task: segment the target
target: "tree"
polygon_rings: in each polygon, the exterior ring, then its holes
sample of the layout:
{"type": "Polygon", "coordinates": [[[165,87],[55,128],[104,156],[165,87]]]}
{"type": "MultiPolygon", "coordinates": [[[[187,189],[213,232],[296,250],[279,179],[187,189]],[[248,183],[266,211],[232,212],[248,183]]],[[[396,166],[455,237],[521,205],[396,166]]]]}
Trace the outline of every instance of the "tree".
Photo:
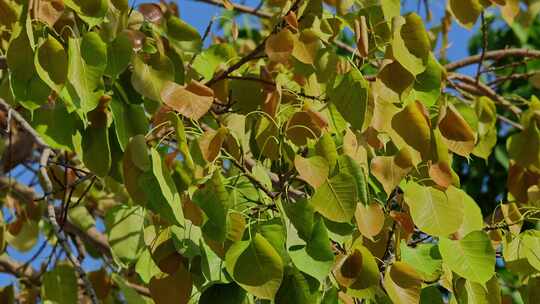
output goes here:
{"type": "MultiPolygon", "coordinates": [[[[0,79],[0,122],[3,127],[1,193],[2,210],[0,271],[18,278],[0,292],[1,303],[76,303],[157,303],[410,303],[534,303],[540,279],[540,233],[537,227],[540,193],[540,101],[534,96],[540,52],[530,47],[538,29],[536,1],[498,0],[448,1],[440,24],[427,30],[422,16],[402,9],[399,0],[318,1],[272,0],[255,7],[224,0],[196,0],[224,8],[221,18],[214,18],[202,34],[180,18],[174,2],[142,3],[132,8],[127,1],[3,0],[0,4],[0,79]],[[481,31],[471,44],[472,56],[449,62],[445,55],[451,25],[471,29],[477,23],[481,31]],[[33,252],[27,262],[18,262],[18,252],[33,252]],[[512,47],[498,37],[505,37],[515,34],[512,47]],[[463,67],[474,67],[475,74],[458,73],[463,67]],[[246,16],[250,22],[240,23],[239,16],[246,16]],[[94,260],[96,270],[84,265],[94,260]],[[47,257],[35,267],[39,256],[47,257]]],[[[430,1],[420,1],[426,19],[431,17],[430,1]]]]}

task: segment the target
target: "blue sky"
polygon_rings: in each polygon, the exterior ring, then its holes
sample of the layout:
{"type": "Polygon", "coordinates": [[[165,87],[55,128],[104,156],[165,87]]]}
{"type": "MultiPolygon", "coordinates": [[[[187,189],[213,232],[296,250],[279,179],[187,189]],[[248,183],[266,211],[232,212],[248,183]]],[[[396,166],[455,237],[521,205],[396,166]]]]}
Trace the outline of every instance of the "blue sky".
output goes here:
{"type": "MultiPolygon", "coordinates": [[[[214,16],[219,16],[222,9],[215,6],[190,0],[179,0],[178,4],[180,11],[181,18],[199,30],[200,33],[203,33],[210,20],[214,16]]],[[[478,30],[478,24],[470,31],[466,30],[455,24],[454,24],[449,35],[449,41],[451,41],[451,45],[447,52],[449,60],[454,60],[468,56],[467,46],[469,38],[478,30]]],[[[41,235],[38,244],[33,249],[27,252],[21,253],[10,247],[6,248],[9,256],[23,263],[32,257],[36,252],[44,240],[41,235]]],[[[431,8],[433,13],[433,20],[431,24],[425,24],[428,29],[433,25],[439,22],[444,12],[445,1],[430,1],[431,8]]],[[[32,264],[33,268],[38,268],[41,263],[46,260],[51,252],[50,246],[44,250],[32,264]]],[[[90,271],[98,269],[102,263],[94,259],[88,257],[83,264],[84,268],[90,271]]],[[[402,8],[403,13],[417,10],[417,1],[407,0],[402,8]]],[[[13,283],[15,278],[13,276],[0,273],[0,287],[13,283]]],[[[467,69],[462,70],[462,72],[471,74],[475,72],[476,66],[472,66],[467,69]]],[[[257,7],[258,1],[248,0],[244,4],[257,7]]],[[[98,229],[103,229],[103,224],[98,222],[98,229]]],[[[135,1],[138,4],[149,1],[135,1]]],[[[21,181],[27,183],[23,175],[21,181]]],[[[421,15],[424,16],[425,12],[421,9],[421,15]]],[[[12,173],[17,176],[17,171],[12,173]]],[[[134,0],[130,0],[131,4],[134,0]]]]}

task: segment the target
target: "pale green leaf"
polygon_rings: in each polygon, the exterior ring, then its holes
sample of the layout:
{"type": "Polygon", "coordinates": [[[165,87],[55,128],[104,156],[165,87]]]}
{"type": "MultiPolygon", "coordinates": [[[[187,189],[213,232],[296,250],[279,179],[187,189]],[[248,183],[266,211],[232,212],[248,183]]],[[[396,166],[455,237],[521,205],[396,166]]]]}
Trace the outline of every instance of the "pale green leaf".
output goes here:
{"type": "Polygon", "coordinates": [[[444,263],[449,266],[451,270],[455,272],[459,275],[468,280],[482,284],[486,283],[495,273],[495,251],[492,246],[491,241],[486,233],[482,231],[475,231],[470,233],[460,240],[450,240],[444,237],[440,238],[439,249],[444,263]]]}

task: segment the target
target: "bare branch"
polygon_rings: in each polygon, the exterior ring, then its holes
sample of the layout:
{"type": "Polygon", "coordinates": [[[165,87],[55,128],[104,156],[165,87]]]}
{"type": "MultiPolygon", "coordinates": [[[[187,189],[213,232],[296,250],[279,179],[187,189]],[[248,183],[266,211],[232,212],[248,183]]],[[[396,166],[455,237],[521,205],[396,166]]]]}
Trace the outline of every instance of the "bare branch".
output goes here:
{"type": "Polygon", "coordinates": [[[448,80],[456,80],[464,83],[476,89],[476,91],[470,93],[477,95],[486,96],[490,98],[496,102],[506,107],[516,115],[522,112],[522,110],[503,97],[496,93],[494,90],[482,83],[477,83],[476,80],[469,76],[461,74],[456,73],[452,73],[448,75],[448,80]]]}
{"type": "MultiPolygon", "coordinates": [[[[57,221],[55,208],[51,199],[50,199],[50,194],[45,196],[45,200],[47,207],[48,218],[53,228],[55,234],[60,245],[65,252],[68,259],[83,282],[83,286],[92,303],[97,304],[99,303],[95,292],[85,272],[77,258],[72,253],[68,243],[57,221]]],[[[48,175],[47,169],[47,163],[52,151],[51,149],[47,147],[42,152],[40,160],[40,171],[43,181],[43,188],[45,193],[51,193],[53,188],[52,183],[48,175]]]]}
{"type": "MultiPolygon", "coordinates": [[[[268,19],[272,18],[273,15],[271,13],[259,10],[256,8],[254,8],[240,4],[232,3],[233,10],[243,13],[244,13],[256,16],[264,19],[268,19]]],[[[195,0],[196,2],[200,2],[210,4],[215,6],[219,6],[225,8],[223,1],[215,0],[195,0]]]]}
{"type": "MultiPolygon", "coordinates": [[[[485,52],[484,56],[484,60],[499,60],[503,58],[508,57],[515,56],[525,58],[540,58],[540,50],[534,50],[522,48],[514,48],[512,49],[507,49],[491,51],[485,52]]],[[[451,71],[473,64],[480,62],[482,58],[481,54],[477,54],[448,64],[445,67],[447,71],[451,71]]]]}

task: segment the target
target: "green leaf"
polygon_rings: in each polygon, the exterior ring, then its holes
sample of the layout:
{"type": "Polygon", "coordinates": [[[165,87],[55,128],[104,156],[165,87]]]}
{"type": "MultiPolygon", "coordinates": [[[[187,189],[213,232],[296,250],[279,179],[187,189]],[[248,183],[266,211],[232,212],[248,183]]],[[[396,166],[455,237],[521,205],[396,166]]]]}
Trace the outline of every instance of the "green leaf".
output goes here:
{"type": "Polygon", "coordinates": [[[73,206],[72,204],[68,212],[68,219],[83,231],[87,231],[91,227],[95,226],[95,220],[92,216],[88,211],[88,210],[85,206],[81,205],[73,206]]]}
{"type": "Polygon", "coordinates": [[[460,201],[449,201],[446,193],[433,187],[422,186],[414,182],[408,182],[404,188],[405,201],[409,207],[414,223],[424,232],[436,236],[446,236],[457,231],[463,222],[464,213],[463,203],[460,201]]]}
{"type": "Polygon", "coordinates": [[[90,28],[91,28],[102,23],[107,12],[108,8],[108,0],[64,0],[65,5],[74,10],[81,19],[87,23],[90,28]]]}
{"type": "Polygon", "coordinates": [[[540,231],[535,230],[533,231],[528,231],[523,234],[522,240],[523,244],[522,245],[525,252],[525,256],[530,265],[540,271],[540,231]]]}
{"type": "Polygon", "coordinates": [[[346,121],[350,123],[353,129],[363,130],[365,120],[367,116],[369,88],[367,82],[359,71],[352,69],[349,73],[345,74],[337,86],[329,92],[329,102],[335,105],[337,109],[346,121]]]}
{"type": "Polygon", "coordinates": [[[391,52],[393,57],[408,71],[415,76],[425,71],[427,62],[431,48],[430,41],[424,26],[423,19],[414,13],[410,13],[403,17],[399,16],[394,18],[392,21],[393,35],[391,52]]]}
{"type": "Polygon", "coordinates": [[[37,47],[34,60],[36,71],[41,78],[49,87],[57,92],[61,91],[66,81],[68,68],[67,55],[62,45],[53,37],[50,35],[37,47]]]}
{"type": "Polygon", "coordinates": [[[354,179],[356,183],[358,196],[357,197],[357,201],[365,205],[370,204],[369,197],[368,199],[369,191],[368,186],[366,182],[366,176],[363,169],[351,156],[347,155],[341,155],[338,161],[340,169],[340,172],[350,174],[354,179]]]}
{"type": "Polygon", "coordinates": [[[246,296],[245,291],[241,289],[238,285],[233,282],[228,284],[214,284],[209,287],[203,291],[199,299],[198,303],[203,304],[211,304],[215,303],[218,298],[219,302],[225,304],[237,304],[244,303],[246,296]]]}
{"type": "Polygon", "coordinates": [[[131,80],[133,87],[138,93],[145,97],[155,101],[161,101],[161,92],[163,87],[167,81],[174,81],[174,67],[170,59],[164,55],[157,54],[150,55],[150,58],[146,61],[142,59],[140,55],[133,56],[132,60],[133,70],[131,80]]]}
{"type": "MultiPolygon", "coordinates": [[[[92,124],[85,129],[82,134],[82,159],[86,167],[95,174],[101,177],[108,175],[111,165],[111,152],[109,140],[108,127],[105,125],[92,124]]],[[[98,115],[106,116],[106,114],[102,112],[98,112],[98,115]]]]}
{"type": "Polygon", "coordinates": [[[146,142],[144,135],[137,135],[132,137],[125,149],[123,160],[123,178],[126,189],[133,201],[139,204],[144,204],[146,200],[145,188],[139,187],[139,180],[145,172],[151,170],[151,161],[148,152],[146,142]]]}
{"type": "Polygon", "coordinates": [[[509,157],[515,160],[518,165],[527,168],[531,168],[540,169],[540,131],[536,120],[531,119],[525,129],[518,133],[511,136],[507,139],[507,149],[509,157]]]}
{"type": "Polygon", "coordinates": [[[41,288],[41,296],[45,303],[65,304],[76,303],[78,302],[78,289],[77,278],[74,269],[70,266],[63,264],[59,264],[51,271],[44,272],[43,281],[41,288]]]}
{"type": "Polygon", "coordinates": [[[14,29],[12,35],[12,40],[9,45],[6,58],[8,67],[10,72],[10,83],[14,98],[22,105],[29,110],[33,110],[46,102],[51,90],[43,80],[39,77],[34,64],[34,54],[31,45],[33,42],[28,35],[23,24],[18,24],[14,29]]]}
{"type": "Polygon", "coordinates": [[[107,65],[107,47],[98,34],[94,32],[88,32],[80,38],[70,38],[68,45],[68,56],[69,60],[68,71],[68,79],[76,96],[71,95],[76,98],[76,104],[81,107],[81,110],[86,113],[94,109],[98,105],[100,97],[103,95],[102,85],[102,77],[107,65]]]}
{"type": "Polygon", "coordinates": [[[424,287],[421,292],[420,299],[420,304],[444,304],[443,300],[443,296],[441,292],[436,285],[429,285],[431,286],[424,287]]]}
{"type": "Polygon", "coordinates": [[[437,244],[420,244],[414,248],[408,247],[405,241],[402,240],[400,247],[402,260],[413,267],[422,277],[425,281],[434,281],[438,279],[442,273],[442,258],[439,252],[437,244]]]}
{"type": "Polygon", "coordinates": [[[190,25],[179,18],[171,15],[167,20],[167,35],[170,39],[171,44],[180,50],[187,51],[194,51],[199,50],[202,44],[201,37],[195,28],[190,25]]]}
{"type": "Polygon", "coordinates": [[[151,149],[151,153],[152,171],[145,172],[138,181],[139,187],[142,187],[147,199],[148,207],[170,223],[176,225],[183,225],[184,221],[180,196],[176,188],[168,169],[162,160],[159,153],[154,149],[151,149]]]}
{"type": "Polygon", "coordinates": [[[446,192],[450,203],[454,203],[456,201],[461,201],[463,205],[463,221],[458,231],[459,234],[463,236],[468,234],[474,231],[482,230],[484,223],[482,213],[479,207],[473,199],[464,191],[455,187],[449,187],[446,192]]]}
{"type": "Polygon", "coordinates": [[[328,219],[337,222],[349,222],[354,215],[357,201],[357,187],[355,179],[350,174],[344,173],[340,173],[335,176],[327,180],[321,187],[317,189],[313,197],[311,198],[310,203],[314,208],[318,212],[328,219]]]}
{"type": "Polygon", "coordinates": [[[455,283],[456,296],[459,303],[468,304],[490,304],[501,303],[501,291],[499,286],[498,279],[495,274],[485,285],[474,282],[468,280],[460,279],[455,283]]]}
{"type": "Polygon", "coordinates": [[[105,222],[108,240],[115,258],[124,265],[128,265],[139,257],[140,252],[144,245],[143,235],[144,213],[143,209],[140,207],[132,207],[125,205],[118,205],[107,211],[105,218],[105,222]]]}
{"type": "Polygon", "coordinates": [[[227,251],[225,260],[227,271],[239,285],[250,293],[259,298],[273,300],[282,282],[284,273],[284,268],[282,260],[278,253],[268,241],[261,234],[255,234],[251,240],[235,242],[227,251]],[[245,266],[250,264],[250,268],[245,266]]]}
{"type": "Polygon", "coordinates": [[[453,241],[446,238],[440,238],[439,249],[444,263],[449,266],[451,270],[455,272],[459,275],[468,280],[482,284],[486,283],[495,273],[495,251],[492,246],[491,241],[487,234],[482,231],[474,231],[465,236],[463,239],[453,241]]]}
{"type": "Polygon", "coordinates": [[[292,266],[285,267],[285,273],[283,281],[276,295],[275,302],[278,303],[289,303],[308,304],[313,303],[316,299],[314,292],[310,288],[308,280],[298,269],[292,266]]]}
{"type": "Polygon", "coordinates": [[[298,232],[298,236],[307,242],[311,237],[313,229],[314,221],[314,213],[315,211],[311,204],[305,199],[300,199],[295,202],[284,202],[283,206],[286,215],[298,232]]]}
{"type": "Polygon", "coordinates": [[[426,65],[426,70],[420,74],[416,76],[416,80],[413,87],[415,94],[416,99],[422,102],[428,108],[435,105],[441,94],[442,81],[443,77],[444,69],[432,53],[430,53],[427,60],[426,65]]]}
{"type": "Polygon", "coordinates": [[[496,115],[496,108],[494,102],[487,97],[479,97],[475,103],[474,107],[476,115],[478,118],[478,140],[472,153],[477,156],[487,160],[497,142],[496,115]]]}
{"type": "Polygon", "coordinates": [[[120,33],[112,42],[108,44],[107,49],[107,66],[104,74],[114,79],[118,77],[128,66],[130,62],[133,55],[133,47],[131,41],[126,33],[120,33]]]}
{"type": "Polygon", "coordinates": [[[161,271],[154,261],[148,248],[144,248],[137,260],[135,267],[135,270],[142,280],[144,282],[148,284],[153,276],[154,276],[162,272],[161,271]]]}
{"type": "Polygon", "coordinates": [[[143,108],[141,105],[128,104],[116,98],[113,98],[110,103],[110,107],[112,111],[116,134],[121,147],[125,151],[130,139],[131,138],[137,135],[144,135],[148,130],[149,126],[147,117],[143,108]]]}
{"type": "Polygon", "coordinates": [[[225,62],[229,61],[237,56],[236,52],[232,45],[223,43],[213,45],[199,54],[193,62],[193,67],[203,78],[206,81],[210,80],[214,75],[218,68],[225,62]]]}
{"type": "Polygon", "coordinates": [[[204,233],[212,239],[222,243],[225,239],[227,231],[227,217],[230,204],[229,195],[223,183],[219,170],[215,170],[210,180],[206,183],[205,187],[196,191],[193,196],[193,202],[199,206],[204,212],[208,218],[203,225],[202,229],[204,233]]]}
{"type": "Polygon", "coordinates": [[[60,103],[56,103],[54,106],[41,108],[35,111],[31,123],[32,127],[40,134],[47,144],[54,148],[72,150],[74,149],[73,138],[78,132],[78,130],[81,126],[80,120],[75,113],[69,113],[64,105],[60,103]]]}
{"type": "Polygon", "coordinates": [[[330,174],[332,174],[335,167],[338,161],[338,157],[337,150],[336,146],[331,134],[328,132],[322,133],[322,135],[316,145],[317,154],[325,158],[328,164],[330,174]]]}

